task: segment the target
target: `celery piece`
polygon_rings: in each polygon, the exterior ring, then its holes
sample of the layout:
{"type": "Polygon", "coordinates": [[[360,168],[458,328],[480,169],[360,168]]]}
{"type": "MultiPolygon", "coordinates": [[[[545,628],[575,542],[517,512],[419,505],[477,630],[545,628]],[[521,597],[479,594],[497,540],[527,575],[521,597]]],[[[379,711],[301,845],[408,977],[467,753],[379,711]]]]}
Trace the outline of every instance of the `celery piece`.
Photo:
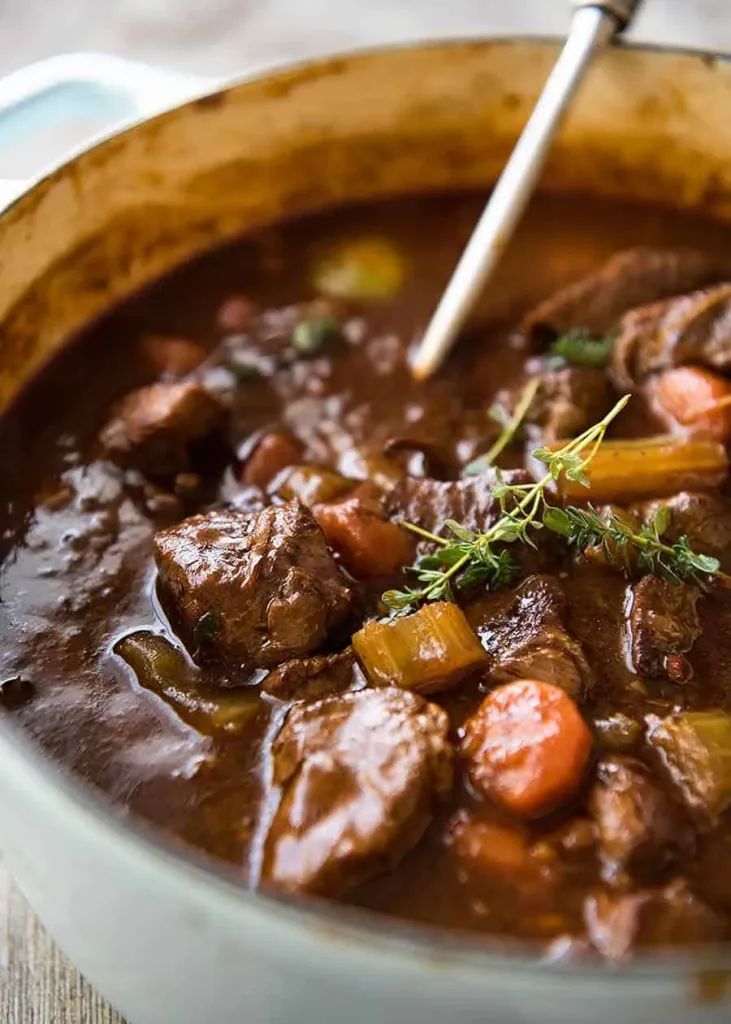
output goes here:
{"type": "Polygon", "coordinates": [[[112,650],[132,669],[140,686],[153,692],[166,702],[183,721],[204,733],[215,731],[238,732],[253,718],[260,708],[259,693],[248,688],[234,690],[202,691],[195,687],[195,670],[187,661],[182,651],[161,634],[143,630],[128,635],[117,641],[112,650]]]}
{"type": "Polygon", "coordinates": [[[461,609],[457,605],[447,602],[433,602],[425,605],[412,614],[386,622],[371,621],[352,637],[353,647],[360,662],[370,681],[377,685],[392,684],[423,694],[427,694],[451,687],[471,672],[483,666],[487,660],[487,656],[461,609]]]}
{"type": "MultiPolygon", "coordinates": [[[[621,502],[648,497],[658,497],[675,494],[681,490],[704,490],[718,486],[726,477],[729,465],[724,446],[716,441],[704,440],[682,440],[664,437],[637,440],[613,440],[604,442],[585,471],[589,489],[579,481],[570,479],[565,473],[557,482],[557,490],[564,499],[598,502],[621,502]]],[[[563,441],[549,446],[548,451],[558,451],[563,441]]]]}

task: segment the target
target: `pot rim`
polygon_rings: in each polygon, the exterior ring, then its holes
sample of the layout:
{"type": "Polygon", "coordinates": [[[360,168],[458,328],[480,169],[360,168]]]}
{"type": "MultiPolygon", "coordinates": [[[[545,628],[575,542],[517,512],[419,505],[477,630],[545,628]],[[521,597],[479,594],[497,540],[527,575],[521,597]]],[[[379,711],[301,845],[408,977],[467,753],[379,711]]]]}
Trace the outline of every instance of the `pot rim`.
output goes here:
{"type": "MultiPolygon", "coordinates": [[[[507,46],[522,44],[560,47],[566,39],[560,36],[528,33],[523,34],[433,37],[429,36],[379,45],[356,46],[293,60],[282,58],[255,65],[243,72],[220,78],[212,76],[184,75],[120,58],[111,58],[123,64],[129,64],[132,75],[137,67],[175,79],[187,79],[189,84],[180,86],[182,94],[179,100],[160,105],[146,113],[139,113],[115,121],[107,127],[65,150],[19,184],[19,190],[5,203],[0,194],[0,218],[4,217],[37,188],[68,167],[79,157],[142,125],[152,122],[198,102],[207,102],[232,89],[254,82],[266,83],[284,74],[306,74],[322,72],[330,63],[351,62],[387,54],[407,53],[414,50],[438,50],[454,47],[494,45],[507,46]]],[[[635,40],[620,34],[613,47],[639,53],[660,54],[698,59],[701,63],[714,62],[731,63],[731,52],[635,40]]],[[[83,65],[88,60],[108,60],[108,55],[79,52],[48,58],[28,67],[41,67],[66,60],[71,64],[83,65]]],[[[46,85],[66,83],[67,79],[59,77],[56,82],[50,81],[46,85]]],[[[76,81],[73,70],[69,67],[70,81],[76,81]]]]}
{"type": "MultiPolygon", "coordinates": [[[[464,967],[558,974],[563,977],[596,980],[612,976],[617,983],[678,976],[678,971],[701,978],[708,972],[731,973],[731,942],[671,952],[639,952],[621,963],[562,954],[559,947],[553,952],[528,941],[456,932],[419,924],[323,898],[289,896],[275,891],[246,889],[231,866],[187,845],[174,846],[164,830],[137,815],[123,816],[108,797],[37,747],[11,719],[0,716],[0,760],[8,752],[41,798],[56,803],[59,815],[67,814],[96,831],[98,840],[111,839],[155,870],[167,873],[202,895],[215,894],[243,908],[254,907],[277,918],[282,927],[308,925],[315,939],[317,925],[355,946],[375,948],[380,952],[418,960],[432,965],[447,957],[464,967]]],[[[79,157],[144,124],[247,83],[273,81],[285,73],[318,73],[333,62],[349,62],[415,50],[465,46],[530,44],[558,47],[563,41],[559,36],[523,35],[433,37],[336,51],[295,61],[274,61],[222,80],[198,81],[198,87],[188,96],[162,110],[124,120],[68,150],[47,165],[0,212],[2,218],[53,176],[69,167],[79,157]]],[[[702,62],[731,62],[731,53],[622,39],[621,47],[637,52],[695,57],[702,62]]],[[[11,772],[1,784],[14,785],[11,772]]]]}

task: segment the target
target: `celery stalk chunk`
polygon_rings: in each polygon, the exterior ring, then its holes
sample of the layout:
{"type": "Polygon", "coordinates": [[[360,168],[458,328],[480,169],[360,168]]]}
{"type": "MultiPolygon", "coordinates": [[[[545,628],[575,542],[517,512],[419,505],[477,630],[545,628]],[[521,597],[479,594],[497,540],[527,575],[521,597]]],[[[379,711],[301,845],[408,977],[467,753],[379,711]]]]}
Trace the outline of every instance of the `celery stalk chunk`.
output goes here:
{"type": "MultiPolygon", "coordinates": [[[[664,437],[637,440],[612,440],[604,442],[585,471],[590,487],[586,488],[581,482],[562,476],[555,487],[565,500],[590,500],[594,502],[621,502],[656,496],[672,495],[681,490],[704,490],[715,487],[722,483],[728,472],[729,464],[724,445],[708,440],[682,440],[664,437]]],[[[558,442],[549,446],[550,451],[557,451],[565,442],[558,442]]]]}
{"type": "Polygon", "coordinates": [[[352,637],[354,650],[369,679],[376,685],[396,685],[424,695],[449,688],[486,663],[487,656],[461,609],[457,605],[446,602],[433,602],[425,605],[412,614],[387,622],[370,622],[352,637]]]}

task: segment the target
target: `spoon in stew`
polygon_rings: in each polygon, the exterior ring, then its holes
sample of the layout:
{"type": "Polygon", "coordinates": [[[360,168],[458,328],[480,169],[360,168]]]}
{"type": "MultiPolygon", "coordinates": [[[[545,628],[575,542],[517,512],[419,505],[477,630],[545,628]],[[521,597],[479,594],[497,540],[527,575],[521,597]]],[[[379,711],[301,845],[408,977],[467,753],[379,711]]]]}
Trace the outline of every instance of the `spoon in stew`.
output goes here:
{"type": "Polygon", "coordinates": [[[567,40],[530,117],[496,185],[422,339],[412,359],[412,373],[418,379],[426,379],[440,367],[504,251],[533,192],[563,115],[577,90],[595,54],[628,26],[642,0],[572,0],[576,8],[567,40]]]}

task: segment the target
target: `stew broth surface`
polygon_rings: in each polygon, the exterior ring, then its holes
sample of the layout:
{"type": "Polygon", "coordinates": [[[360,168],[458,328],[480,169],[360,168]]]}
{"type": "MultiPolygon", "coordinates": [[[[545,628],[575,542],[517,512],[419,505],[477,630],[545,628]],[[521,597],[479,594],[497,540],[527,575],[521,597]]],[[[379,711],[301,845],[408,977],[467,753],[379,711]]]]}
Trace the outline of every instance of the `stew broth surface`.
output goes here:
{"type": "MultiPolygon", "coordinates": [[[[263,884],[264,843],[278,798],[272,783],[271,747],[290,703],[262,698],[253,717],[235,734],[188,725],[162,697],[143,687],[112,646],[130,633],[149,628],[175,638],[177,616],[157,584],[151,543],[155,532],[221,502],[256,509],[257,497],[236,482],[263,431],[285,432],[300,445],[301,462],[362,479],[360,448],[380,452],[396,436],[436,442],[442,455],[438,474],[423,455],[400,454],[398,471],[455,480],[464,464],[488,448],[498,429],[487,414],[497,394],[519,388],[541,352],[514,329],[528,309],[630,245],[691,246],[724,259],[730,250],[731,228],[663,208],[604,202],[582,196],[538,196],[480,308],[477,325],[434,379],[418,385],[410,378],[405,353],[422,330],[480,211],[482,195],[407,198],[349,209],[285,225],[209,253],[109,313],[52,362],[0,423],[2,558],[0,573],[0,681],[8,714],[55,759],[104,791],[115,804],[158,825],[169,835],[233,864],[246,885],[263,884]],[[236,351],[256,355],[256,375],[228,388],[232,407],[224,448],[206,454],[202,478],[167,484],[105,457],[98,438],[120,398],[162,376],[148,338],[188,338],[209,355],[203,383],[218,388],[218,347],[239,334],[236,351]],[[316,299],[311,268],[339,245],[365,238],[385,239],[402,260],[403,282],[392,296],[344,303],[345,337],[311,357],[275,363],[267,345],[302,319],[298,305],[316,299]],[[230,296],[242,296],[269,317],[252,332],[222,327],[220,309],[230,296]]],[[[553,812],[524,820],[500,809],[472,785],[459,757],[454,785],[426,830],[395,865],[337,894],[348,902],[433,926],[549,941],[568,935],[611,956],[639,944],[688,943],[731,937],[731,818],[700,822],[646,742],[634,738],[625,751],[597,739],[580,790],[553,812]],[[641,761],[691,837],[687,845],[623,865],[621,872],[608,868],[588,803],[599,759],[616,755],[641,761]],[[628,940],[614,934],[622,927],[603,904],[632,896],[638,906],[660,891],[680,923],[652,905],[652,925],[633,920],[628,940]]],[[[629,578],[563,550],[547,572],[565,592],[567,631],[581,646],[594,682],[578,704],[590,727],[621,711],[631,723],[684,710],[731,709],[731,606],[722,592],[699,597],[700,635],[682,656],[688,677],[679,683],[667,671],[646,679],[628,658],[625,636],[629,578]]],[[[460,746],[460,729],[492,688],[478,672],[455,686],[427,697],[449,713],[451,740],[460,746]]],[[[358,606],[314,653],[335,653],[376,609],[376,596],[399,579],[380,577],[357,581],[358,606]]],[[[639,387],[613,436],[639,437],[666,432],[647,390],[639,387]]],[[[265,670],[241,673],[203,656],[202,686],[261,683],[265,670]]],[[[489,619],[489,596],[475,595],[466,615],[478,632],[489,619]]],[[[509,447],[500,464],[508,468],[523,465],[525,442],[509,447]]]]}

